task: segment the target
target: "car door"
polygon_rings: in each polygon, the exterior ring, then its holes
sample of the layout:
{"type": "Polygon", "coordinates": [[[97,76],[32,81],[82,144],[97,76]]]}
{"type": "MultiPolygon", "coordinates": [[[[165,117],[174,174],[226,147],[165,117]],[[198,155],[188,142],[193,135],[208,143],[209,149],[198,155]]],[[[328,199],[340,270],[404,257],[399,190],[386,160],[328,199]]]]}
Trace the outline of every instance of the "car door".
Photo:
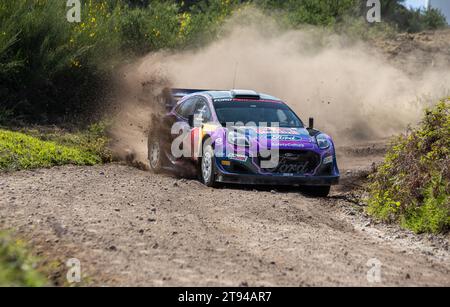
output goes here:
{"type": "Polygon", "coordinates": [[[190,127],[188,120],[189,120],[189,116],[193,114],[195,106],[197,101],[197,97],[191,97],[180,104],[175,110],[175,116],[177,117],[176,124],[177,124],[176,129],[172,129],[171,134],[171,144],[175,144],[175,149],[178,151],[174,153],[172,148],[172,154],[176,159],[187,158],[191,158],[192,154],[191,145],[191,133],[192,127],[190,127]],[[187,143],[189,145],[187,149],[186,147],[187,143]]]}
{"type": "Polygon", "coordinates": [[[208,105],[208,101],[202,96],[197,97],[193,111],[193,115],[194,123],[193,127],[191,127],[191,146],[192,150],[191,157],[193,160],[197,160],[201,156],[202,150],[202,141],[204,136],[203,125],[212,121],[212,114],[210,109],[208,105]]]}

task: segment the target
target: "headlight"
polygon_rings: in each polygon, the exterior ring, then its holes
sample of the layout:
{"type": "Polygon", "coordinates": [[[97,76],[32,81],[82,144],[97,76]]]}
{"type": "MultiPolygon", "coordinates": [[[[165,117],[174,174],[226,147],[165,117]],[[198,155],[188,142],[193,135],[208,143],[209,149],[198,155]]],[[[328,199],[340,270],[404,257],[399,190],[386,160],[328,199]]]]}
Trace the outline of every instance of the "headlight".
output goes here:
{"type": "Polygon", "coordinates": [[[229,144],[237,146],[243,146],[247,147],[250,146],[250,143],[247,137],[241,133],[239,133],[235,131],[229,131],[227,135],[227,140],[229,144]]]}
{"type": "Polygon", "coordinates": [[[316,136],[316,140],[317,144],[320,149],[326,149],[330,147],[331,145],[331,144],[327,137],[323,134],[320,134],[316,136]]]}

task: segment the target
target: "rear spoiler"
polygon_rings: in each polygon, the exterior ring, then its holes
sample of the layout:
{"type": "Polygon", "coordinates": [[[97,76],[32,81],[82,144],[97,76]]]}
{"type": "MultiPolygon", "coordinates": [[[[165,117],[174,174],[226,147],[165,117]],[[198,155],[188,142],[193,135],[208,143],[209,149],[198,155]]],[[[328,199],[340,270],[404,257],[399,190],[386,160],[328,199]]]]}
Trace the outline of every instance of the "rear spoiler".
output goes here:
{"type": "Polygon", "coordinates": [[[216,90],[200,89],[185,89],[173,88],[175,89],[171,89],[172,95],[175,97],[180,97],[182,98],[188,95],[190,95],[196,93],[210,91],[214,91],[216,90]]]}
{"type": "MultiPolygon", "coordinates": [[[[165,109],[168,113],[172,110],[180,100],[189,95],[197,93],[212,91],[223,91],[221,90],[194,89],[176,88],[169,88],[167,87],[162,90],[161,94],[156,97],[157,98],[158,106],[165,109]]],[[[231,94],[233,98],[258,100],[261,99],[261,95],[254,91],[248,90],[231,90],[231,94]]],[[[145,89],[146,84],[143,84],[145,89]]]]}

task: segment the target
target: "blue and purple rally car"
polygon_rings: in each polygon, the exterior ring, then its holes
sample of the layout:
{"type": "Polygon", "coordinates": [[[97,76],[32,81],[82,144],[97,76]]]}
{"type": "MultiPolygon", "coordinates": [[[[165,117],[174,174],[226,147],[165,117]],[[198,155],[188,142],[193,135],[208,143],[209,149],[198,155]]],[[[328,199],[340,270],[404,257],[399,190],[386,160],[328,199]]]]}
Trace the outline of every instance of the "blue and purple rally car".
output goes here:
{"type": "Polygon", "coordinates": [[[309,119],[309,128],[305,126],[299,117],[281,100],[268,95],[248,90],[235,90],[225,91],[173,89],[162,99],[168,113],[163,116],[154,115],[151,122],[148,143],[148,156],[151,170],[157,173],[164,170],[173,171],[183,175],[195,175],[207,186],[213,187],[221,183],[231,183],[265,185],[288,185],[305,187],[314,195],[324,197],[329,194],[331,185],[338,184],[340,175],[336,159],[335,147],[331,137],[315,129],[313,119],[309,119]]]}

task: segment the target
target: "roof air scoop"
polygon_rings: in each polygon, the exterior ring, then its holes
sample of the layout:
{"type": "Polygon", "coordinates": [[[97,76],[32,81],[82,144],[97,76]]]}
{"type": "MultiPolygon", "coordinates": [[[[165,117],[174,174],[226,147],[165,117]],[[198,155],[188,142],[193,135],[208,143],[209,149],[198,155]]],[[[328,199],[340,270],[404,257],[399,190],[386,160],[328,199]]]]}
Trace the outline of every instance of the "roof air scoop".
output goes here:
{"type": "Polygon", "coordinates": [[[233,98],[238,99],[249,99],[258,100],[260,99],[260,95],[256,92],[252,90],[239,90],[235,89],[237,90],[231,90],[231,94],[233,98]]]}

